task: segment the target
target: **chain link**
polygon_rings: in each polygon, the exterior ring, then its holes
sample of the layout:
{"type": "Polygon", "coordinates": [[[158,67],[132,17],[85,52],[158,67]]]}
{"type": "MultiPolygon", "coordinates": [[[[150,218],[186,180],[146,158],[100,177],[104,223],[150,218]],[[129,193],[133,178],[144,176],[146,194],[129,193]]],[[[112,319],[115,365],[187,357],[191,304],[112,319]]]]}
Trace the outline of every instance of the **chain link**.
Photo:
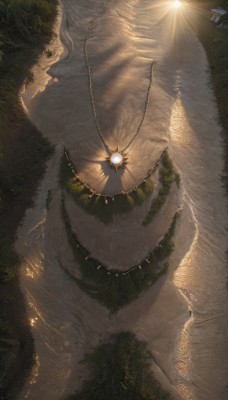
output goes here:
{"type": "MultiPolygon", "coordinates": [[[[101,4],[97,14],[95,16],[90,22],[89,27],[84,43],[84,56],[88,74],[88,78],[90,98],[94,119],[99,136],[107,152],[110,153],[110,150],[106,142],[102,132],[100,126],[97,114],[96,109],[93,92],[93,88],[91,72],[91,68],[88,55],[87,48],[88,40],[90,39],[93,28],[94,30],[95,23],[97,18],[101,17],[105,10],[105,0],[101,4]]],[[[119,152],[122,153],[126,151],[130,146],[136,138],[140,132],[142,126],[145,119],[148,107],[150,91],[152,83],[153,73],[154,59],[150,65],[150,69],[149,82],[146,97],[143,115],[135,134],[127,145],[123,149],[119,149],[119,152]]]]}

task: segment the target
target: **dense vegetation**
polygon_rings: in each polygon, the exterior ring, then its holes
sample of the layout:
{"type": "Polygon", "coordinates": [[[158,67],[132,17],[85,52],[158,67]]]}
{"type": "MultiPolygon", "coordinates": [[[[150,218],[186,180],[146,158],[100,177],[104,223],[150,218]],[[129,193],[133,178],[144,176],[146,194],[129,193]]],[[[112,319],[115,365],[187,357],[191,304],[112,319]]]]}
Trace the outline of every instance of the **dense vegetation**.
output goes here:
{"type": "Polygon", "coordinates": [[[0,361],[1,359],[0,368],[0,374],[1,382],[0,391],[0,395],[3,395],[4,391],[4,384],[7,380],[8,369],[10,368],[15,361],[16,356],[18,349],[19,344],[14,332],[11,328],[9,323],[7,323],[6,317],[2,311],[1,313],[2,315],[0,319],[0,361]]]}
{"type": "Polygon", "coordinates": [[[142,204],[145,200],[153,191],[153,183],[150,177],[146,178],[142,183],[129,193],[124,194],[120,193],[112,197],[108,196],[103,196],[91,193],[91,191],[80,179],[75,176],[65,156],[63,156],[61,162],[60,176],[62,185],[72,196],[76,203],[86,210],[89,213],[93,215],[105,223],[111,222],[114,214],[118,214],[131,211],[134,207],[142,204]]]}
{"type": "Polygon", "coordinates": [[[64,221],[69,242],[73,251],[76,261],[79,265],[82,277],[81,279],[76,278],[63,266],[64,271],[79,285],[81,289],[85,291],[91,296],[96,298],[113,312],[115,312],[122,307],[132,301],[157,280],[159,276],[167,270],[168,265],[166,260],[173,250],[174,245],[172,239],[175,229],[176,221],[179,214],[175,214],[171,225],[167,233],[162,241],[140,264],[131,268],[128,273],[117,270],[109,270],[98,261],[92,257],[86,248],[81,244],[73,233],[68,215],[65,208],[63,199],[62,206],[62,216],[64,221]]]}
{"type": "Polygon", "coordinates": [[[150,223],[153,219],[156,214],[159,210],[164,204],[170,191],[171,185],[174,181],[179,185],[180,176],[179,178],[179,176],[174,170],[172,162],[168,155],[168,154],[167,150],[162,157],[161,165],[159,173],[160,175],[159,179],[161,186],[159,190],[158,196],[154,199],[153,199],[149,210],[143,221],[143,225],[146,225],[150,223]]]}
{"type": "MultiPolygon", "coordinates": [[[[208,58],[212,76],[212,82],[217,100],[218,107],[221,120],[223,127],[224,136],[226,147],[226,175],[228,172],[228,99],[228,67],[227,69],[228,61],[228,29],[221,29],[217,27],[223,19],[228,20],[228,14],[221,18],[221,19],[217,25],[208,19],[208,14],[204,11],[204,13],[199,13],[198,18],[197,30],[198,36],[205,48],[208,58]]],[[[215,3],[211,1],[206,2],[207,8],[204,10],[209,10],[213,6],[221,6],[228,10],[228,2],[220,0],[215,3]]],[[[228,188],[228,182],[226,178],[227,190],[228,188]]]]}
{"type": "Polygon", "coordinates": [[[98,346],[95,350],[86,356],[83,362],[88,364],[92,371],[92,375],[91,380],[85,381],[81,390],[68,398],[67,400],[150,400],[167,400],[171,399],[169,394],[165,392],[153,377],[150,370],[151,358],[150,352],[146,349],[146,345],[142,342],[138,341],[134,334],[128,332],[124,332],[117,335],[113,336],[111,341],[98,346]]]}
{"type": "Polygon", "coordinates": [[[45,163],[52,150],[50,145],[27,119],[24,113],[18,97],[19,88],[23,82],[31,79],[29,69],[51,37],[51,29],[56,13],[56,0],[0,0],[0,221],[0,307],[3,311],[0,320],[0,397],[5,399],[15,399],[16,393],[23,381],[25,371],[31,364],[32,349],[33,345],[28,326],[22,296],[19,289],[17,274],[18,257],[13,246],[16,230],[25,210],[30,205],[38,182],[45,170],[45,163]]]}

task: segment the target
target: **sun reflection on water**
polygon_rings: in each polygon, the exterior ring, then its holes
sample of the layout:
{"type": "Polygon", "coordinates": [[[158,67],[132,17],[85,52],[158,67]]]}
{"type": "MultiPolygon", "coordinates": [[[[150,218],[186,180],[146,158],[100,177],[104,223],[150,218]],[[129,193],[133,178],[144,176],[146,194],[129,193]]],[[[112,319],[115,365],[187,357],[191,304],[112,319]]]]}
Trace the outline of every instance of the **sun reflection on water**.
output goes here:
{"type": "Polygon", "coordinates": [[[35,318],[30,318],[30,320],[29,321],[31,326],[34,326],[36,323],[38,319],[37,317],[33,317],[35,318]]]}
{"type": "Polygon", "coordinates": [[[44,268],[43,265],[43,261],[44,260],[40,259],[40,255],[33,255],[31,254],[29,258],[29,259],[25,260],[27,261],[26,265],[25,270],[26,277],[33,279],[37,279],[41,274],[42,273],[44,268]]]}
{"type": "Polygon", "coordinates": [[[25,395],[25,399],[29,399],[31,394],[30,387],[30,386],[34,385],[37,381],[37,378],[39,374],[40,366],[40,361],[38,356],[36,353],[35,360],[35,361],[31,371],[30,376],[29,384],[27,392],[25,395]]]}
{"type": "MultiPolygon", "coordinates": [[[[190,378],[192,374],[191,347],[190,335],[191,327],[194,321],[194,317],[192,313],[191,295],[186,288],[190,288],[192,254],[194,253],[194,249],[197,243],[199,235],[197,221],[194,214],[194,210],[188,197],[187,192],[184,192],[184,198],[187,202],[189,206],[194,224],[195,231],[193,240],[183,260],[176,270],[173,276],[173,282],[188,305],[189,313],[189,317],[185,323],[181,331],[177,342],[175,354],[175,367],[178,374],[176,386],[179,392],[185,400],[194,400],[190,378]]],[[[172,110],[170,122],[170,134],[172,141],[177,149],[181,147],[188,145],[190,128],[187,120],[185,111],[181,101],[179,93],[174,103],[172,110]]]]}
{"type": "MultiPolygon", "coordinates": [[[[188,145],[190,141],[190,138],[186,131],[187,119],[185,111],[183,106],[182,103],[180,95],[178,94],[173,106],[172,109],[170,121],[170,125],[169,129],[171,138],[175,142],[175,146],[179,147],[188,145]]],[[[178,77],[177,80],[176,84],[178,85],[178,77]]],[[[189,126],[188,129],[189,131],[189,126]]]]}

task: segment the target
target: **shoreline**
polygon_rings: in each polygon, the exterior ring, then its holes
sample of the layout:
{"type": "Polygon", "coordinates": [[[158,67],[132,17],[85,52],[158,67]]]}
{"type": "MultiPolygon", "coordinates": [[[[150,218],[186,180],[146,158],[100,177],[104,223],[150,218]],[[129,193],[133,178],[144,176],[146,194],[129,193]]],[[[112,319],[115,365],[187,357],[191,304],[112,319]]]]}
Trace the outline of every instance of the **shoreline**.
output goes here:
{"type": "MultiPolygon", "coordinates": [[[[2,396],[6,399],[14,399],[24,382],[33,362],[34,345],[25,309],[25,301],[19,286],[19,258],[14,249],[16,231],[22,220],[26,209],[30,206],[38,184],[45,170],[45,163],[51,152],[51,147],[48,143],[26,117],[18,97],[19,89],[24,80],[30,80],[29,70],[44,49],[45,43],[49,42],[51,37],[51,28],[54,16],[49,14],[49,18],[44,22],[41,18],[40,25],[43,29],[38,36],[32,32],[30,39],[23,37],[13,37],[10,27],[2,26],[3,37],[6,41],[5,52],[1,65],[1,88],[0,92],[2,116],[0,122],[2,131],[1,140],[1,196],[0,200],[1,224],[1,292],[0,300],[2,307],[1,316],[4,320],[5,325],[11,334],[12,343],[8,347],[8,361],[10,365],[4,365],[5,357],[1,362],[2,372],[6,374],[1,382],[0,397],[2,396]],[[35,161],[39,153],[39,166],[35,161]],[[30,175],[28,171],[28,164],[30,168],[30,175]],[[13,360],[9,358],[13,356],[13,360]]],[[[1,332],[4,346],[4,333],[1,332]]],[[[53,0],[50,8],[55,6],[53,0]]]]}
{"type": "MultiPolygon", "coordinates": [[[[180,333],[182,329],[182,324],[184,324],[186,319],[189,316],[185,302],[181,298],[181,297],[172,282],[172,277],[170,276],[171,272],[169,272],[165,277],[161,277],[157,283],[145,293],[145,291],[140,298],[124,308],[117,313],[120,315],[119,331],[128,329],[129,328],[122,328],[124,324],[121,315],[129,312],[126,310],[130,308],[130,314],[135,314],[134,305],[135,303],[146,302],[148,307],[151,300],[151,293],[153,298],[155,298],[157,293],[160,291],[160,287],[166,282],[169,287],[168,292],[176,292],[175,296],[176,298],[176,306],[172,309],[178,309],[177,304],[182,304],[181,308],[183,313],[183,316],[180,318],[177,314],[175,311],[175,316],[178,320],[180,319],[179,323],[180,323],[179,329],[180,333]]],[[[166,368],[165,366],[158,367],[159,361],[159,356],[156,365],[154,368],[154,374],[156,369],[156,374],[166,387],[169,386],[170,390],[175,392],[175,396],[177,396],[175,389],[168,384],[168,380],[165,376],[168,376],[168,369],[171,369],[172,362],[170,362],[170,368],[166,368]],[[165,371],[163,377],[161,377],[161,371],[165,371]],[[158,370],[160,371],[158,374],[158,370]]],[[[59,249],[61,246],[64,247],[64,254],[71,254],[71,250],[66,242],[63,246],[63,237],[62,235],[60,241],[56,240],[53,241],[58,243],[56,247],[59,249]]],[[[152,341],[148,338],[147,344],[153,355],[153,339],[152,341]]],[[[135,331],[138,337],[143,339],[145,337],[145,333],[142,333],[140,328],[139,332],[135,331]]],[[[85,354],[88,345],[85,344],[84,350],[80,349],[80,354],[85,354]]],[[[87,302],[91,303],[91,307],[93,308],[92,304],[93,304],[94,300],[87,298],[87,302]]],[[[176,333],[172,332],[173,342],[175,342],[175,334],[176,333]]],[[[49,212],[53,213],[53,204],[50,205],[51,210],[49,212]]],[[[129,318],[129,323],[131,326],[131,318],[129,318]]],[[[72,263],[72,255],[69,262],[72,263]]],[[[53,215],[52,221],[56,219],[53,215]]],[[[140,304],[138,312],[140,315],[140,304]]],[[[63,34],[60,34],[59,37],[63,36],[63,34]]],[[[80,293],[80,289],[76,290],[80,293]]],[[[107,332],[104,336],[107,337],[107,332]]],[[[168,341],[172,340],[169,337],[168,341]]],[[[158,351],[161,351],[162,347],[161,345],[161,349],[158,351]]],[[[165,362],[163,359],[163,365],[165,362]]],[[[133,317],[132,321],[135,319],[133,317]]],[[[78,358],[78,363],[80,360],[78,358]]],[[[61,224],[61,221],[58,222],[61,224]]],[[[53,162],[53,158],[52,160],[51,162],[53,162]]],[[[98,303],[97,305],[99,309],[98,303]]],[[[124,316],[124,320],[126,319],[124,316]]],[[[53,203],[53,198],[52,201],[53,203]]],[[[116,332],[116,327],[115,330],[116,332]]],[[[86,377],[86,372],[85,375],[86,377]]],[[[70,390],[69,393],[70,395],[70,390]]],[[[51,72],[52,75],[52,71],[51,72]]]]}
{"type": "MultiPolygon", "coordinates": [[[[176,320],[180,323],[180,327],[178,336],[180,337],[185,328],[187,323],[194,318],[192,314],[189,319],[189,309],[187,304],[186,299],[180,289],[173,283],[172,278],[172,272],[171,275],[171,281],[167,281],[170,279],[170,271],[169,275],[163,279],[162,277],[160,281],[161,288],[154,285],[154,292],[152,295],[152,291],[145,293],[141,298],[145,296],[145,298],[143,298],[143,302],[146,307],[150,308],[148,304],[151,300],[150,295],[155,298],[157,293],[164,290],[163,284],[169,287],[169,292],[171,291],[174,296],[175,297],[180,299],[177,302],[182,311],[182,315],[178,319],[176,314],[176,320]],[[179,304],[182,303],[182,305],[179,304]]],[[[163,366],[168,361],[162,358],[160,354],[163,348],[164,343],[156,342],[156,338],[151,339],[151,336],[147,341],[152,347],[152,343],[157,343],[157,348],[155,352],[155,359],[158,360],[158,364],[160,364],[161,368],[154,365],[154,373],[160,378],[157,380],[162,380],[165,387],[170,388],[170,385],[166,376],[166,371],[168,368],[171,374],[171,381],[175,381],[176,377],[175,372],[172,371],[173,367],[173,358],[168,362],[169,368],[167,365],[163,366]],[[161,360],[159,361],[159,356],[161,360]]],[[[141,327],[140,318],[143,319],[140,315],[135,328],[135,330],[137,333],[137,337],[143,339],[150,334],[146,329],[141,327]]],[[[119,322],[121,328],[124,324],[124,313],[125,309],[119,311],[119,315],[117,319],[119,322]]],[[[132,310],[133,304],[128,306],[131,314],[132,314],[132,321],[131,320],[128,325],[132,327],[132,322],[134,320],[135,310],[132,310]]],[[[180,396],[176,398],[182,398],[181,391],[186,388],[179,387],[179,394],[175,393],[175,396],[180,396]]],[[[89,307],[90,301],[85,299],[87,313],[89,307]]],[[[97,338],[93,336],[92,344],[97,344],[98,338],[97,338]]],[[[157,311],[156,318],[153,312],[152,313],[155,321],[159,314],[158,309],[157,311]]],[[[88,344],[88,335],[87,337],[86,346],[86,350],[90,348],[88,344]]],[[[99,313],[99,308],[97,304],[95,304],[95,308],[99,313]]],[[[175,334],[172,327],[172,332],[173,342],[175,334]]],[[[174,354],[177,349],[173,349],[172,356],[175,358],[174,354]]],[[[60,237],[59,243],[63,246],[62,242],[62,238],[60,237]]],[[[144,320],[144,321],[145,327],[149,323],[144,320]]],[[[160,314],[162,314],[163,309],[160,307],[160,314]]],[[[65,252],[68,245],[65,242],[65,252]]],[[[82,347],[80,347],[80,353],[83,353],[82,347]]],[[[72,263],[71,257],[68,263],[72,263]]],[[[74,360],[74,364],[78,364],[76,363],[79,362],[74,360]]],[[[156,305],[150,304],[152,308],[156,305]]],[[[177,247],[174,252],[178,252],[177,247]]],[[[188,251],[186,251],[185,256],[187,256],[188,251]]],[[[107,327],[108,331],[110,331],[110,327],[107,327]]],[[[157,299],[153,300],[156,304],[157,299]]],[[[140,314],[140,310],[138,309],[138,314],[140,314]]],[[[140,308],[137,303],[136,307],[140,308]]],[[[189,219],[187,216],[187,220],[189,223],[189,219]]],[[[74,374],[74,370],[70,373],[74,374]]],[[[86,377],[87,372],[84,371],[86,377]]],[[[152,348],[152,355],[154,352],[152,348]]],[[[91,303],[91,306],[95,303],[91,303]]],[[[177,343],[177,337],[175,343],[177,343]]],[[[139,298],[136,302],[141,299],[139,298]]],[[[175,266],[177,264],[174,262],[175,266]]],[[[153,330],[151,327],[151,331],[153,330]]],[[[101,338],[99,337],[99,341],[101,338]]],[[[182,222],[183,225],[186,227],[182,222]]],[[[179,256],[180,259],[180,253],[179,256]]],[[[171,324],[171,318],[170,321],[171,324]]],[[[103,336],[104,339],[104,333],[103,336]]]]}

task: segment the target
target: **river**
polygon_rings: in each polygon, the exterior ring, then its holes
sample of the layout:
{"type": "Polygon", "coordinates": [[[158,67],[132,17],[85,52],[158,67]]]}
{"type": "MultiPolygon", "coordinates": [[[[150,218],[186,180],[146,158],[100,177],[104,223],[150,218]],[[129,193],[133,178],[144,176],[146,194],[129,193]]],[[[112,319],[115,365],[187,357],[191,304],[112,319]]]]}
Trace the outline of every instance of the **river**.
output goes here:
{"type": "MultiPolygon", "coordinates": [[[[175,250],[170,258],[169,273],[135,301],[114,315],[110,315],[105,308],[82,292],[65,274],[61,267],[62,262],[74,270],[75,264],[66,237],[60,214],[61,193],[58,181],[59,161],[64,145],[69,149],[82,177],[102,191],[111,190],[112,180],[99,179],[103,149],[96,131],[91,111],[83,53],[83,41],[91,20],[96,14],[101,1],[63,0],[61,5],[62,13],[61,37],[63,48],[58,39],[48,46],[54,53],[53,60],[45,59],[44,54],[35,68],[35,82],[22,93],[22,99],[32,121],[56,147],[55,154],[49,162],[47,172],[39,188],[33,208],[27,210],[23,223],[18,232],[16,247],[22,258],[20,280],[27,303],[28,313],[35,342],[36,360],[34,367],[19,397],[20,400],[62,400],[77,389],[88,373],[85,367],[79,363],[85,353],[112,333],[132,329],[139,339],[145,340],[153,355],[153,373],[172,394],[175,399],[190,400],[226,400],[228,396],[228,380],[227,267],[227,201],[222,181],[224,148],[206,55],[192,28],[195,13],[186,5],[181,11],[172,9],[169,2],[142,0],[130,0],[125,2],[110,0],[106,2],[103,15],[97,19],[89,45],[89,53],[93,69],[94,89],[99,115],[111,147],[117,139],[125,144],[132,135],[142,112],[148,80],[148,68],[153,58],[155,62],[149,106],[143,129],[131,149],[130,172],[123,181],[123,188],[127,189],[142,177],[167,144],[169,153],[181,177],[180,203],[182,214],[175,233],[175,250]],[[53,194],[49,212],[46,206],[48,190],[53,194]]],[[[160,213],[160,219],[167,219],[166,213],[160,213]]]]}

